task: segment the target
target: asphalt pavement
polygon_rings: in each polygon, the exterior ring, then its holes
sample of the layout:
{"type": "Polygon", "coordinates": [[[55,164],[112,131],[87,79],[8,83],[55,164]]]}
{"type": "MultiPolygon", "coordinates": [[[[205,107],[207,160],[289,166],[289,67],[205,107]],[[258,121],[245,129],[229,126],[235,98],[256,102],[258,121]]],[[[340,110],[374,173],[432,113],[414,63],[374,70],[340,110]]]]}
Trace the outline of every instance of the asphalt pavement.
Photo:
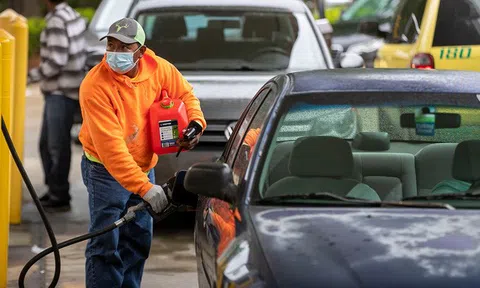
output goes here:
{"type": "MultiPolygon", "coordinates": [[[[174,287],[179,288],[186,287],[190,288],[197,287],[197,271],[193,241],[193,214],[183,214],[171,215],[166,221],[155,226],[155,234],[150,255],[145,267],[142,287],[174,287]]],[[[51,245],[39,216],[27,191],[24,186],[24,201],[21,225],[12,225],[10,231],[8,279],[8,287],[18,287],[17,279],[24,264],[40,250],[51,245]]],[[[87,232],[89,223],[87,193],[81,178],[80,165],[82,150],[80,146],[72,144],[73,153],[70,174],[70,180],[72,200],[72,209],[69,213],[47,214],[59,242],[78,236],[87,232]]],[[[25,133],[25,146],[24,165],[34,187],[39,195],[43,194],[47,189],[43,184],[43,173],[38,151],[38,144],[43,106],[43,100],[38,85],[31,85],[27,92],[25,133]]],[[[85,287],[84,252],[86,241],[61,250],[62,260],[62,268],[60,281],[57,287],[85,287]]],[[[177,159],[172,155],[160,158],[160,164],[157,169],[157,183],[169,178],[175,169],[184,169],[194,162],[210,160],[220,155],[219,149],[201,149],[183,154],[177,159]]],[[[33,267],[27,277],[26,287],[47,287],[53,277],[54,267],[54,256],[50,256],[33,267]]]]}

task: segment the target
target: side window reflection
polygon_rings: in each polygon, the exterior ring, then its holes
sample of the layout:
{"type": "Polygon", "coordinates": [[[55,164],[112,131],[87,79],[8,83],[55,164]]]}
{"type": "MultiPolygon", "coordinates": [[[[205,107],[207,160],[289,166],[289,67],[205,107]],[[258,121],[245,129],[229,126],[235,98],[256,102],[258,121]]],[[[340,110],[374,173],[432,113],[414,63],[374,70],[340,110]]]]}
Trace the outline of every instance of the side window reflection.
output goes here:
{"type": "Polygon", "coordinates": [[[267,115],[273,103],[274,98],[273,96],[274,92],[269,92],[265,99],[264,103],[262,104],[247,130],[241,146],[238,153],[233,165],[234,182],[237,186],[245,174],[247,168],[250,162],[251,157],[257,145],[258,139],[262,132],[264,123],[267,115]]]}
{"type": "MultiPolygon", "coordinates": [[[[236,155],[233,164],[234,183],[237,185],[240,183],[240,179],[244,176],[262,130],[268,112],[273,103],[275,93],[266,89],[264,93],[268,93],[265,98],[261,97],[253,112],[254,114],[257,106],[261,105],[256,114],[246,117],[245,123],[238,123],[238,125],[242,125],[245,130],[241,129],[240,133],[235,136],[238,138],[233,140],[238,142],[233,150],[236,155]]],[[[218,257],[236,236],[236,232],[235,221],[241,221],[240,214],[237,208],[226,202],[216,199],[209,199],[204,212],[204,224],[209,242],[215,245],[218,257]]]]}

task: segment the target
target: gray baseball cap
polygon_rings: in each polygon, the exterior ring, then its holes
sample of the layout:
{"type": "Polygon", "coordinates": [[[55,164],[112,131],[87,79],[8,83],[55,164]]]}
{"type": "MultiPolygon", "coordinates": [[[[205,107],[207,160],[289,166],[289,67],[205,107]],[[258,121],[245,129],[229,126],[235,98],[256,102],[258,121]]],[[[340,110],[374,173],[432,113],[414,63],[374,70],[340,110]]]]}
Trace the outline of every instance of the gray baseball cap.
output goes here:
{"type": "Polygon", "coordinates": [[[110,26],[108,34],[100,39],[100,41],[107,37],[111,37],[116,39],[124,43],[128,44],[132,44],[137,42],[144,46],[145,42],[145,33],[141,25],[135,20],[131,18],[124,18],[117,21],[110,26]]]}

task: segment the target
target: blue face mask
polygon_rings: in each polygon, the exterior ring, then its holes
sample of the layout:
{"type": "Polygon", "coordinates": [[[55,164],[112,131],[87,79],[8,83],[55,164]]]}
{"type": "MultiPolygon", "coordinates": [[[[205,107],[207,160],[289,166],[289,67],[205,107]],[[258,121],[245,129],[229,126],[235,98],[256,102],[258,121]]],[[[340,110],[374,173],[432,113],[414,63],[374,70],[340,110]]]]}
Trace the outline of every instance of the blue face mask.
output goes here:
{"type": "Polygon", "coordinates": [[[106,52],[106,60],[111,69],[115,72],[119,74],[125,74],[127,73],[135,67],[138,61],[134,62],[134,54],[138,51],[140,50],[141,46],[134,52],[106,52]]]}

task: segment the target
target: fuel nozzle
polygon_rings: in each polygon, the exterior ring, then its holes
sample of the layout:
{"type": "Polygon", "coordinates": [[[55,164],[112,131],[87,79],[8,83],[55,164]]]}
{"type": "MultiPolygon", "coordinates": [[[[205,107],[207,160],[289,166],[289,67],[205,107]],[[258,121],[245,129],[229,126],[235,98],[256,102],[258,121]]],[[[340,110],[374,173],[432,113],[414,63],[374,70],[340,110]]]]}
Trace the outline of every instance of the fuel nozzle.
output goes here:
{"type": "Polygon", "coordinates": [[[166,218],[173,213],[178,210],[178,205],[172,201],[173,186],[172,185],[171,180],[168,181],[168,182],[160,186],[163,188],[163,189],[167,197],[169,203],[165,209],[157,214],[146,201],[145,203],[145,207],[150,215],[153,219],[153,222],[156,223],[161,221],[166,218]]]}
{"type": "MultiPolygon", "coordinates": [[[[189,141],[193,140],[196,136],[202,132],[202,126],[198,123],[195,121],[191,121],[188,126],[183,135],[183,140],[188,141],[189,141]]],[[[180,147],[176,155],[177,159],[178,158],[183,149],[183,147],[180,147]]]]}
{"type": "Polygon", "coordinates": [[[153,219],[154,223],[161,221],[177,211],[181,210],[188,211],[188,207],[196,207],[198,199],[197,195],[189,192],[185,189],[183,184],[186,173],[186,170],[179,171],[164,184],[161,185],[167,197],[168,203],[167,207],[162,211],[158,213],[154,212],[150,205],[146,202],[143,204],[146,209],[153,219]]]}

